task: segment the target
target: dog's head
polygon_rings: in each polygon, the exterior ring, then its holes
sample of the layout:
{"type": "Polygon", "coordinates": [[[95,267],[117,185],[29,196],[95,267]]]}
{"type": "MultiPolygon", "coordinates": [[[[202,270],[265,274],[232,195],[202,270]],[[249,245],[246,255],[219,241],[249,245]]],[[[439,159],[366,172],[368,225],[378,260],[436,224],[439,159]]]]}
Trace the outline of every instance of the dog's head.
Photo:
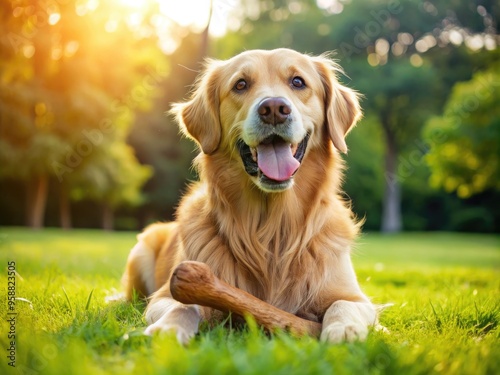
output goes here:
{"type": "Polygon", "coordinates": [[[226,61],[209,61],[204,73],[199,79],[190,101],[175,105],[174,110],[185,133],[198,143],[205,154],[210,155],[220,152],[239,154],[241,166],[260,189],[269,192],[278,192],[290,188],[303,160],[311,150],[322,145],[322,140],[328,136],[339,151],[348,152],[344,137],[358,120],[361,114],[357,95],[350,89],[339,84],[336,74],[339,70],[336,64],[325,57],[312,57],[287,49],[279,49],[270,51],[258,50],[247,51],[226,61]]]}

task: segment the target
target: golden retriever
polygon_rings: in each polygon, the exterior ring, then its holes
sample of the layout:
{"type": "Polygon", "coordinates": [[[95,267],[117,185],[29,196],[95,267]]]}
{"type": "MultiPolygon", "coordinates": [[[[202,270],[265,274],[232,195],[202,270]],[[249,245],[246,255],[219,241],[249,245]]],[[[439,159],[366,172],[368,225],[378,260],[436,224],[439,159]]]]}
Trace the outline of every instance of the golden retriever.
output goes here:
{"type": "Polygon", "coordinates": [[[194,162],[201,180],[193,184],[179,205],[175,222],[150,225],[138,238],[138,244],[131,250],[123,280],[127,297],[132,299],[133,291],[150,298],[145,314],[148,325],[146,333],[173,331],[181,343],[187,343],[197,332],[200,321],[212,317],[213,310],[195,305],[184,305],[170,297],[169,281],[172,271],[180,261],[193,260],[206,263],[220,279],[292,314],[322,323],[321,339],[332,342],[350,341],[365,338],[369,327],[377,321],[376,308],[362,292],[355,277],[350,257],[350,248],[360,229],[347,203],[340,197],[343,163],[339,152],[345,153],[347,148],[344,138],[361,116],[357,94],[337,81],[338,66],[325,56],[312,57],[287,49],[246,51],[226,61],[209,61],[189,101],[175,105],[173,109],[184,133],[198,144],[201,150],[194,162]]]}

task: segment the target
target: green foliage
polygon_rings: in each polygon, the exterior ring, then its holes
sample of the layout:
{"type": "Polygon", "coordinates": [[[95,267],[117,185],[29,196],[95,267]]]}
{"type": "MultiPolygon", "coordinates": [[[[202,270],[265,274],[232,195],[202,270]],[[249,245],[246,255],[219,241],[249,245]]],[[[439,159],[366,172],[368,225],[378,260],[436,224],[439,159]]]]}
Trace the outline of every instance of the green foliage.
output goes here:
{"type": "MultiPolygon", "coordinates": [[[[134,30],[126,30],[122,21],[123,32],[103,32],[110,15],[108,5],[102,4],[92,11],[74,3],[37,3],[33,5],[28,1],[9,1],[2,4],[0,15],[7,21],[0,26],[5,42],[0,47],[0,127],[1,143],[0,162],[2,166],[0,177],[30,182],[37,176],[51,177],[59,184],[58,189],[68,191],[67,196],[78,199],[94,199],[115,207],[123,204],[139,204],[143,200],[140,189],[152,172],[137,162],[132,149],[124,143],[134,118],[135,111],[148,109],[156,91],[150,80],[144,83],[144,71],[153,67],[155,72],[167,70],[160,58],[161,52],[152,46],[155,42],[143,43],[141,38],[133,38],[134,30]],[[50,21],[50,15],[58,15],[57,21],[50,21]]],[[[47,199],[38,195],[32,199],[47,199]]]]}
{"type": "Polygon", "coordinates": [[[350,133],[347,139],[349,151],[345,158],[346,162],[346,174],[343,187],[348,198],[352,203],[352,208],[358,218],[365,220],[364,228],[372,228],[376,229],[380,227],[380,223],[382,202],[384,178],[383,169],[383,154],[380,130],[377,120],[372,117],[365,117],[356,128],[355,130],[350,133]]]}
{"type": "Polygon", "coordinates": [[[28,146],[29,152],[15,147],[6,140],[0,139],[0,162],[2,166],[0,173],[0,177],[15,178],[13,179],[27,180],[33,176],[51,174],[52,170],[52,162],[55,160],[62,160],[67,144],[58,137],[46,132],[41,132],[34,137],[30,139],[28,146]]]}
{"type": "Polygon", "coordinates": [[[153,170],[150,167],[141,165],[136,162],[134,151],[131,147],[123,143],[115,142],[105,146],[105,152],[101,149],[95,151],[92,155],[92,160],[86,163],[80,172],[74,178],[73,198],[76,200],[88,199],[106,203],[115,208],[121,204],[138,205],[143,202],[143,198],[140,193],[140,188],[151,175],[153,170]]]}
{"type": "Polygon", "coordinates": [[[456,192],[462,199],[489,189],[500,190],[500,109],[498,105],[500,101],[500,83],[499,64],[486,71],[476,73],[470,81],[456,84],[445,106],[442,117],[433,117],[427,125],[425,132],[427,139],[431,146],[430,152],[426,158],[432,171],[430,180],[433,187],[442,188],[449,192],[456,192]]]}
{"type": "Polygon", "coordinates": [[[195,177],[190,165],[195,154],[195,144],[189,140],[182,138],[177,124],[173,116],[167,113],[173,103],[183,99],[196,77],[196,72],[202,67],[199,59],[200,41],[199,35],[188,35],[176,52],[169,56],[171,71],[164,81],[158,83],[161,93],[157,97],[151,110],[143,113],[139,113],[128,137],[128,141],[136,151],[138,160],[142,163],[150,165],[154,168],[154,173],[143,189],[146,199],[139,212],[142,217],[146,217],[142,224],[146,226],[148,219],[163,220],[171,218],[175,207],[178,203],[181,192],[185,191],[187,182],[195,177]]]}
{"type": "MultiPolygon", "coordinates": [[[[329,345],[310,338],[295,339],[285,334],[266,336],[253,324],[242,330],[204,324],[198,337],[187,347],[179,346],[173,336],[144,336],[143,304],[105,303],[105,297],[119,292],[119,281],[129,249],[135,244],[135,232],[110,233],[87,230],[68,232],[57,230],[30,231],[12,228],[0,230],[0,263],[15,260],[17,273],[17,296],[24,299],[17,301],[17,357],[16,370],[44,374],[158,374],[162,373],[217,374],[353,374],[493,374],[500,365],[500,308],[498,304],[500,286],[496,269],[500,263],[499,236],[436,233],[408,234],[392,236],[368,234],[361,238],[355,250],[353,259],[362,288],[378,303],[395,303],[382,313],[381,320],[391,333],[372,332],[365,343],[329,345]]],[[[0,363],[1,374],[15,373],[4,358],[0,363]]],[[[0,324],[1,332],[6,332],[6,323],[3,319],[0,324]]],[[[6,275],[2,272],[0,283],[6,286],[6,275]]],[[[6,305],[1,304],[0,311],[4,317],[6,305]]],[[[2,334],[0,340],[6,348],[6,337],[2,334]]]]}

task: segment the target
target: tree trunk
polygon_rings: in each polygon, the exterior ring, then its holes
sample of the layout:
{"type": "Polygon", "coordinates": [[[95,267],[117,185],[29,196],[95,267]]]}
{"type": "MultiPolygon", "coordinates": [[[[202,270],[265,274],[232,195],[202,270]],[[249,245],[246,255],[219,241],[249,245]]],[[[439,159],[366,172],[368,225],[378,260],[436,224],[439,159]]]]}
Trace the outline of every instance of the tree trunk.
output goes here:
{"type": "Polygon", "coordinates": [[[113,230],[114,218],[114,214],[113,210],[111,206],[107,204],[104,204],[103,209],[102,223],[102,227],[104,230],[111,231],[113,230]]]}
{"type": "Polygon", "coordinates": [[[34,190],[35,190],[31,181],[26,182],[25,194],[26,192],[25,207],[25,226],[30,227],[32,227],[33,218],[32,217],[32,208],[34,204],[34,190]]]}
{"type": "Polygon", "coordinates": [[[385,233],[396,233],[402,231],[401,198],[401,187],[397,173],[397,157],[398,155],[396,141],[394,135],[390,130],[389,126],[385,125],[384,128],[386,136],[386,145],[387,147],[385,157],[385,183],[383,207],[381,231],[385,233]]]}
{"type": "Polygon", "coordinates": [[[48,185],[49,181],[48,176],[36,176],[32,181],[28,183],[27,190],[27,225],[34,229],[39,229],[43,227],[48,191],[48,185]]]}
{"type": "Polygon", "coordinates": [[[59,200],[60,224],[62,229],[67,230],[71,229],[72,227],[71,208],[68,190],[65,186],[61,185],[59,200]]]}

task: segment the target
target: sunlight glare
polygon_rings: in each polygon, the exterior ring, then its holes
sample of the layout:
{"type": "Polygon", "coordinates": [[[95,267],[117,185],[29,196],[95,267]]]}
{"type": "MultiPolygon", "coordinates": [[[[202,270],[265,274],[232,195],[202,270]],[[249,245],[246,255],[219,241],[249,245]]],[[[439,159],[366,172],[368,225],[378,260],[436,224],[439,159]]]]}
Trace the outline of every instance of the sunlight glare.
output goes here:
{"type": "Polygon", "coordinates": [[[49,15],[48,22],[50,25],[54,25],[58,23],[61,17],[60,13],[53,13],[49,15]]]}
{"type": "Polygon", "coordinates": [[[85,16],[87,13],[95,11],[99,6],[99,0],[86,0],[88,1],[81,0],[77,0],[75,4],[75,10],[78,16],[85,16]]]}
{"type": "Polygon", "coordinates": [[[118,27],[118,20],[113,18],[111,18],[106,22],[105,27],[106,32],[111,33],[116,31],[118,27]]]}
{"type": "Polygon", "coordinates": [[[202,30],[207,24],[210,11],[210,1],[206,0],[185,0],[181,1],[175,0],[167,0],[159,2],[160,12],[183,27],[191,26],[197,29],[202,30]]]}
{"type": "Polygon", "coordinates": [[[119,0],[120,3],[125,6],[130,8],[134,8],[137,9],[145,7],[150,0],[119,0]]]}
{"type": "MultiPolygon", "coordinates": [[[[168,55],[173,53],[179,46],[182,40],[189,32],[200,33],[208,26],[210,14],[212,16],[209,33],[214,37],[221,37],[229,30],[238,30],[241,26],[241,22],[238,17],[234,16],[240,7],[241,0],[142,0],[106,0],[108,5],[112,7],[113,11],[104,26],[106,32],[111,33],[116,32],[119,28],[120,23],[124,22],[127,26],[135,32],[137,37],[147,37],[154,33],[159,37],[158,45],[163,52],[168,55]]],[[[77,13],[80,15],[87,14],[89,5],[104,0],[77,0],[77,13]]]]}

